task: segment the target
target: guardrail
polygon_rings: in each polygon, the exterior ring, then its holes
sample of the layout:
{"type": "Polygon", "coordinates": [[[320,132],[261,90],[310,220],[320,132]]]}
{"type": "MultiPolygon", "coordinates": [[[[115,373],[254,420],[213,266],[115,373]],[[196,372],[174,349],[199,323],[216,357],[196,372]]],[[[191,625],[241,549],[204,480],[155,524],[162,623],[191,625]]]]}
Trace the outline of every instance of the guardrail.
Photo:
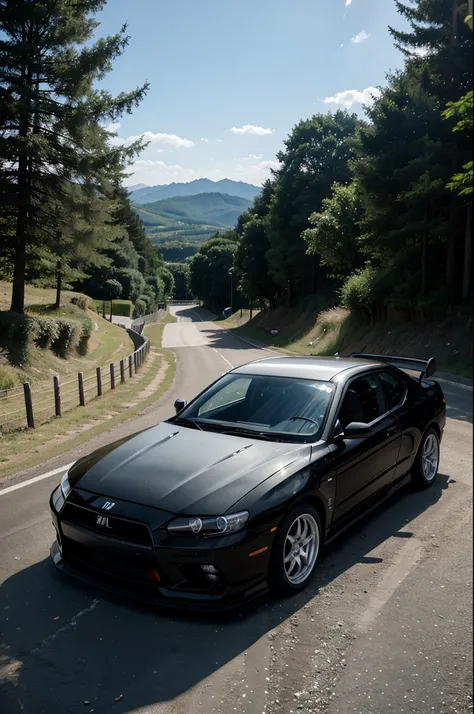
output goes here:
{"type": "Polygon", "coordinates": [[[57,375],[49,382],[40,382],[35,385],[25,382],[22,387],[0,391],[0,433],[23,428],[32,428],[54,417],[60,417],[66,412],[77,407],[84,406],[105,393],[115,389],[136,375],[144,364],[150,349],[150,341],[139,332],[132,328],[127,330],[135,346],[135,351],[119,361],[68,377],[64,381],[57,375]]]}
{"type": "Polygon", "coordinates": [[[134,319],[131,324],[132,329],[136,332],[141,335],[143,331],[144,326],[147,324],[160,321],[162,317],[166,314],[166,310],[160,309],[153,313],[134,319]]]}

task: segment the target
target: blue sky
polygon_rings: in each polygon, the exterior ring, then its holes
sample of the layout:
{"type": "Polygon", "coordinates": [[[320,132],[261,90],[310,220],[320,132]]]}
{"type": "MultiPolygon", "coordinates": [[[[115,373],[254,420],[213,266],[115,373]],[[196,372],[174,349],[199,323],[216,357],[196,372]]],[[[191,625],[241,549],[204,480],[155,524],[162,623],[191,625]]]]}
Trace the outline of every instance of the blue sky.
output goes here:
{"type": "Polygon", "coordinates": [[[134,174],[126,183],[160,184],[205,177],[217,180],[224,177],[259,184],[267,177],[285,138],[297,122],[317,112],[335,111],[339,106],[362,114],[362,103],[370,101],[371,89],[384,84],[386,73],[402,66],[402,56],[394,47],[388,32],[388,25],[404,28],[404,20],[397,14],[394,0],[133,0],[110,0],[100,15],[99,35],[114,33],[126,21],[131,39],[125,54],[116,61],[103,85],[113,93],[132,88],[148,80],[152,85],[146,99],[130,116],[126,115],[115,129],[122,141],[143,134],[152,142],[134,166],[134,174]]]}

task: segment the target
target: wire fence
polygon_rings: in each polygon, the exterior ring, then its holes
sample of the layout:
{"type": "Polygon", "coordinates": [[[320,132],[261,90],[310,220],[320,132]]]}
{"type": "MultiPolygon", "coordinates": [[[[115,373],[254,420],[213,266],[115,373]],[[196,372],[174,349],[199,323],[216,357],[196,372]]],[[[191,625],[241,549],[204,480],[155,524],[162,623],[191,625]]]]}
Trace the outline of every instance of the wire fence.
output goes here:
{"type": "MultiPolygon", "coordinates": [[[[31,386],[29,382],[24,382],[23,386],[0,391],[0,433],[23,428],[32,428],[54,417],[59,417],[71,410],[87,404],[106,393],[116,389],[136,375],[144,364],[150,349],[150,341],[133,327],[127,331],[134,343],[135,351],[118,361],[67,377],[63,382],[57,374],[49,383],[42,382],[31,386]]],[[[155,320],[160,318],[154,314],[155,320]]]]}

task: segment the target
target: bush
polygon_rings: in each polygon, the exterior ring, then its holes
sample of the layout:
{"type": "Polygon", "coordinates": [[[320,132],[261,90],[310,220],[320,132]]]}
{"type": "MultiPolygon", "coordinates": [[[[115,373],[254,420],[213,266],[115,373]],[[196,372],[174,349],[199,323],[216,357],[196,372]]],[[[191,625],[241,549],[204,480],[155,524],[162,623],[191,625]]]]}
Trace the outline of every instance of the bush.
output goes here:
{"type": "Polygon", "coordinates": [[[0,312],[0,346],[6,349],[8,353],[10,362],[14,364],[26,364],[29,360],[29,352],[31,345],[36,339],[38,335],[38,322],[30,316],[9,311],[4,312],[0,312]]]}
{"type": "Polygon", "coordinates": [[[0,364],[0,397],[2,392],[2,391],[11,389],[17,385],[14,371],[10,366],[0,364]]]}
{"type": "Polygon", "coordinates": [[[78,344],[81,338],[82,326],[80,323],[62,318],[58,318],[56,321],[58,326],[58,337],[53,343],[51,349],[60,357],[65,358],[78,344]]]}
{"type": "Polygon", "coordinates": [[[52,344],[59,336],[59,328],[56,319],[47,317],[36,318],[36,320],[38,327],[38,331],[34,341],[36,345],[42,349],[46,349],[50,348],[52,344]]]}
{"type": "MultiPolygon", "coordinates": [[[[113,300],[113,316],[121,316],[131,318],[133,313],[133,305],[131,301],[121,300],[113,300]]],[[[91,305],[91,309],[98,314],[102,316],[102,301],[96,300],[92,300],[91,305]]],[[[109,312],[110,302],[106,303],[106,312],[109,312]]]]}
{"type": "Polygon", "coordinates": [[[83,356],[87,354],[88,350],[88,342],[91,335],[94,329],[94,321],[88,317],[82,321],[82,329],[77,347],[77,352],[83,356]]]}
{"type": "Polygon", "coordinates": [[[140,298],[136,300],[133,314],[134,318],[136,318],[146,314],[147,310],[147,304],[140,298]]]}
{"type": "Polygon", "coordinates": [[[369,264],[352,274],[345,282],[340,291],[341,300],[342,306],[372,319],[385,310],[390,293],[389,278],[385,272],[369,264]]]}
{"type": "Polygon", "coordinates": [[[78,307],[83,311],[87,311],[89,307],[89,298],[85,295],[78,295],[80,296],[76,296],[72,297],[70,302],[78,307]]]}

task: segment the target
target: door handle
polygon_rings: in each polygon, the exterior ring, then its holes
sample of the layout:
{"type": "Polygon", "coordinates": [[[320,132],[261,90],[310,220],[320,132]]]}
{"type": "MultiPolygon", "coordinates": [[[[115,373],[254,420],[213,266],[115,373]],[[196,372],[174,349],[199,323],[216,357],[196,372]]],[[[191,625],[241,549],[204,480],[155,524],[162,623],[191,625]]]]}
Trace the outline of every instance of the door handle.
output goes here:
{"type": "Polygon", "coordinates": [[[395,434],[398,430],[398,426],[394,426],[387,429],[386,434],[386,436],[390,436],[395,434]]]}

